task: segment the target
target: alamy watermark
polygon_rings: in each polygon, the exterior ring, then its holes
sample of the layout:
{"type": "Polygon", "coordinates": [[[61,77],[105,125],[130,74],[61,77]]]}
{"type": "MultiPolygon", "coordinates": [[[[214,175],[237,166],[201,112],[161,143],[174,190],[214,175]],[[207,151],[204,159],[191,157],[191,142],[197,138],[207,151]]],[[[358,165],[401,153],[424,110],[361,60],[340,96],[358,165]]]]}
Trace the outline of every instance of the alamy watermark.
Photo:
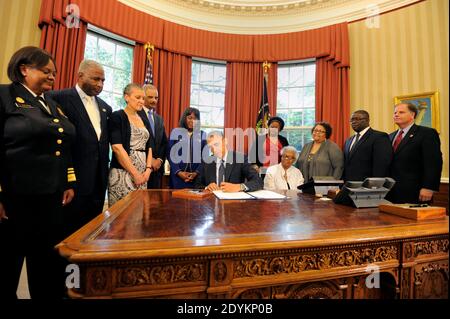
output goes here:
{"type": "Polygon", "coordinates": [[[80,9],[78,5],[74,4],[70,4],[66,6],[66,8],[65,12],[68,14],[65,21],[66,27],[70,29],[71,28],[79,28],[80,20],[80,9]]]}

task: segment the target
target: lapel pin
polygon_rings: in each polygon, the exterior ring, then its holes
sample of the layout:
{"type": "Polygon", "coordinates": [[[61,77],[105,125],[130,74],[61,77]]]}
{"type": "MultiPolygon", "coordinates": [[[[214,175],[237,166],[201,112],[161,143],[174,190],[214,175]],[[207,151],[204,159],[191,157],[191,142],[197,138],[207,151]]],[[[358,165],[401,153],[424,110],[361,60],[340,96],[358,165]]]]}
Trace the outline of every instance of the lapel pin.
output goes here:
{"type": "Polygon", "coordinates": [[[106,112],[106,109],[103,108],[102,111],[105,112],[106,112]]]}
{"type": "Polygon", "coordinates": [[[411,133],[409,137],[411,138],[415,135],[412,134],[411,133]]]}
{"type": "Polygon", "coordinates": [[[25,103],[24,99],[20,97],[16,97],[16,101],[21,104],[25,103]]]}

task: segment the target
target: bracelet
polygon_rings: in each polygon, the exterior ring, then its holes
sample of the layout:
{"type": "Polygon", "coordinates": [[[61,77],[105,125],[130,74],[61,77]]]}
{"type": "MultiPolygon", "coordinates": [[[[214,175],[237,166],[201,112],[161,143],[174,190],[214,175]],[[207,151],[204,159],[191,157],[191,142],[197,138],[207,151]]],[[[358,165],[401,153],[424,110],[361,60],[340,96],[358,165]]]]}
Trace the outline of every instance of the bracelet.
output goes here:
{"type": "Polygon", "coordinates": [[[148,166],[145,168],[148,169],[152,170],[152,167],[148,166]]]}

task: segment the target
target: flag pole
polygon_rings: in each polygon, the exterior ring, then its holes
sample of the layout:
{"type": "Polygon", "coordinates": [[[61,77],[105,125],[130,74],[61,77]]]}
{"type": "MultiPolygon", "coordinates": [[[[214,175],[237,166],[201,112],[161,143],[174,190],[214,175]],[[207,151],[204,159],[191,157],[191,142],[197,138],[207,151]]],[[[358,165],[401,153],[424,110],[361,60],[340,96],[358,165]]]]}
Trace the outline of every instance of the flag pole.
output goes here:
{"type": "MultiPolygon", "coordinates": [[[[271,67],[271,62],[270,64],[267,60],[262,63],[263,70],[263,74],[266,85],[263,85],[263,97],[266,96],[268,97],[268,92],[265,92],[266,89],[266,91],[268,90],[267,86],[268,86],[269,79],[268,72],[271,67]]],[[[263,123],[263,127],[267,129],[268,128],[267,124],[267,120],[269,119],[264,119],[263,123]]]]}

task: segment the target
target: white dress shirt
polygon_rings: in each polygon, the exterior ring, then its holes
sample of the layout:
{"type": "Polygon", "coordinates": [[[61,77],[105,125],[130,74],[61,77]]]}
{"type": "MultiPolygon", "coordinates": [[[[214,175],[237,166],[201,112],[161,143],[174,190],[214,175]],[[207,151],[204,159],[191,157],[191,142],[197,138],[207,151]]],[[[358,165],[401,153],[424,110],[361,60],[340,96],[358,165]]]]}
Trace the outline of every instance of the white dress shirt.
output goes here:
{"type": "MultiPolygon", "coordinates": [[[[44,108],[46,109],[49,114],[51,114],[49,107],[41,100],[39,100],[39,101],[44,108]]],[[[38,97],[35,93],[25,85],[22,83],[21,83],[35,98],[38,97]]],[[[44,96],[42,93],[39,97],[40,97],[44,100],[45,100],[44,96]]]]}
{"type": "Polygon", "coordinates": [[[297,186],[303,184],[304,179],[302,174],[299,169],[293,166],[289,167],[286,172],[281,163],[268,167],[266,174],[264,178],[264,189],[269,190],[288,190],[288,182],[289,184],[289,188],[293,190],[297,190],[297,186]],[[285,178],[284,177],[287,173],[287,183],[285,178]]]}
{"type": "Polygon", "coordinates": [[[97,102],[95,98],[95,96],[88,96],[77,84],[76,89],[82,101],[91,122],[96,133],[98,140],[100,139],[101,133],[101,126],[100,113],[97,102]]]}
{"type": "MultiPolygon", "coordinates": [[[[370,126],[367,127],[361,131],[359,133],[359,140],[357,141],[361,140],[361,139],[366,132],[370,129],[370,126]]],[[[349,150],[353,150],[352,149],[356,140],[356,133],[354,136],[351,144],[349,150]]]]}

